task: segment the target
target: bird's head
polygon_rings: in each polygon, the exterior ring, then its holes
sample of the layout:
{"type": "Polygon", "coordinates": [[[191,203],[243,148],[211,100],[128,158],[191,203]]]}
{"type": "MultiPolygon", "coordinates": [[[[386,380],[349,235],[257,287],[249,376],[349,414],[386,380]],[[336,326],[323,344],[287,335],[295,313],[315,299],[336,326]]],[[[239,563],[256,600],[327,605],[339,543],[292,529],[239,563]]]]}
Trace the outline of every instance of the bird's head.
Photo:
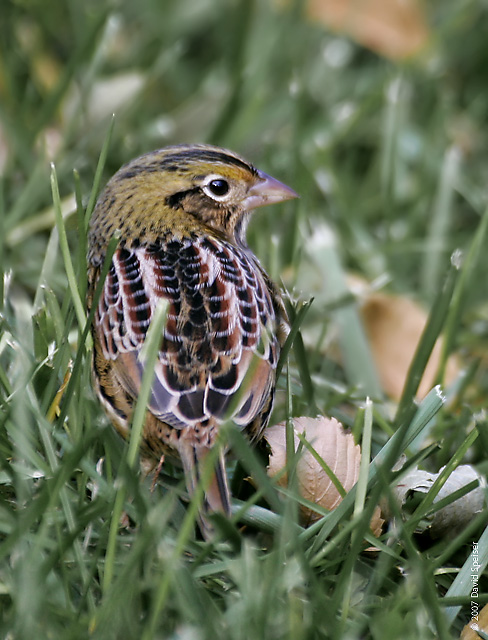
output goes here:
{"type": "Polygon", "coordinates": [[[245,234],[249,212],[258,207],[298,197],[293,190],[277,180],[255,168],[241,157],[228,150],[208,145],[179,145],[164,148],[144,155],[123,166],[109,182],[97,205],[92,225],[112,218],[111,227],[120,229],[123,236],[128,225],[149,238],[169,228],[175,235],[201,231],[203,225],[210,227],[228,239],[239,244],[245,244],[245,234]]]}

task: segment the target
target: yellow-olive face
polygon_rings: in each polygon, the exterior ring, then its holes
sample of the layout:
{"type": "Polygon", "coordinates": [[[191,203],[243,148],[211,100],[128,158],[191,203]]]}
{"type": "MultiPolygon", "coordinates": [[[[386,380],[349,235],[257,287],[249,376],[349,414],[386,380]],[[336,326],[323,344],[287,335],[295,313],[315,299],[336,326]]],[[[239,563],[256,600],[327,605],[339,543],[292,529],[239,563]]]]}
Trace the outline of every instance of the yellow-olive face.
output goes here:
{"type": "Polygon", "coordinates": [[[195,225],[201,223],[217,231],[232,241],[243,244],[248,213],[255,208],[297,197],[294,191],[279,181],[258,170],[239,156],[224,149],[203,145],[180,145],[166,148],[143,155],[124,166],[113,176],[100,198],[90,226],[97,227],[97,243],[102,249],[116,229],[123,234],[139,235],[139,240],[149,242],[167,228],[171,228],[174,233],[182,235],[195,232],[195,225]]]}

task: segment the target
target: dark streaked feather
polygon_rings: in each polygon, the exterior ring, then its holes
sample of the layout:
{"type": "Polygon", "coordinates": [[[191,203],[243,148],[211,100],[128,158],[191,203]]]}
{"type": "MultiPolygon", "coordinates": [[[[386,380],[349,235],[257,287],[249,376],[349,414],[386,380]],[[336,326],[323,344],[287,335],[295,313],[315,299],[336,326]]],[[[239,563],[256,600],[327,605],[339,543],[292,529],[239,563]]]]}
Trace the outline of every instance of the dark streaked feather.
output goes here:
{"type": "Polygon", "coordinates": [[[156,304],[162,297],[168,304],[165,330],[161,345],[149,407],[152,413],[176,429],[212,419],[218,422],[231,417],[240,427],[249,424],[262,409],[273,382],[278,350],[276,313],[273,300],[259,267],[253,259],[226,242],[208,237],[201,240],[186,239],[132,250],[121,248],[116,252],[96,314],[96,326],[104,356],[112,361],[117,378],[127,392],[136,398],[144,368],[139,356],[156,304]],[[250,366],[254,372],[252,385],[242,385],[250,366]],[[226,415],[229,407],[234,404],[233,416],[226,415]]]}

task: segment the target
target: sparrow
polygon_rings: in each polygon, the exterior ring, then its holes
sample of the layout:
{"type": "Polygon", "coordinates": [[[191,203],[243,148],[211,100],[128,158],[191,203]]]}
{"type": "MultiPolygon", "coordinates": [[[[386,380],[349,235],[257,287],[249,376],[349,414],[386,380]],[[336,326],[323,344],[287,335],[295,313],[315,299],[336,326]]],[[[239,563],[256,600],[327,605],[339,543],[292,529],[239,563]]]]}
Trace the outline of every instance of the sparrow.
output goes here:
{"type": "MultiPolygon", "coordinates": [[[[243,431],[253,444],[261,438],[270,416],[276,383],[276,369],[280,351],[289,330],[282,297],[245,241],[249,217],[255,208],[298,197],[292,189],[258,169],[232,151],[208,145],[177,145],[150,152],[127,163],[112,177],[98,199],[88,229],[88,307],[90,311],[110,239],[117,233],[119,240],[94,315],[92,328],[94,389],[117,431],[127,440],[145,366],[141,351],[157,305],[164,304],[166,312],[144,424],[140,453],[142,466],[154,468],[167,457],[181,462],[190,496],[195,492],[207,456],[217,444],[218,435],[225,423],[243,431]]],[[[226,446],[220,446],[198,521],[204,538],[211,538],[213,529],[207,514],[214,512],[232,513],[225,463],[226,446]]]]}

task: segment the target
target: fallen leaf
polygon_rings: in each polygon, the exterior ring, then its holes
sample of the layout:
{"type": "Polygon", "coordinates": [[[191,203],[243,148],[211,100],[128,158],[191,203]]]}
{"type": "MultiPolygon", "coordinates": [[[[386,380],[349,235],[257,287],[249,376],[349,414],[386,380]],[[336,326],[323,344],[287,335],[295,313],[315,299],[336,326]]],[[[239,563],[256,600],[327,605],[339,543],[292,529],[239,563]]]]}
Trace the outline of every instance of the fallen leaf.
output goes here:
{"type": "MultiPolygon", "coordinates": [[[[427,321],[427,313],[422,307],[409,298],[381,293],[365,293],[360,309],[362,318],[382,387],[389,396],[396,400],[400,399],[412,359],[427,321]]],[[[435,378],[440,361],[443,339],[439,339],[435,345],[418,389],[417,398],[423,398],[436,383],[435,378]]],[[[457,356],[453,355],[448,360],[444,381],[448,385],[459,375],[460,365],[457,356]]]]}
{"type": "MultiPolygon", "coordinates": [[[[297,434],[302,434],[339,480],[346,493],[354,486],[358,479],[361,454],[359,445],[355,445],[353,436],[345,431],[340,422],[333,418],[320,417],[316,418],[300,417],[293,419],[295,452],[298,450],[300,440],[297,434]]],[[[298,460],[296,470],[300,495],[307,500],[315,503],[328,510],[335,509],[342,500],[342,496],[319,461],[304,447],[298,460]]],[[[286,467],[286,426],[283,422],[266,429],[266,437],[271,449],[268,473],[271,477],[275,476],[286,467]]],[[[305,525],[309,524],[322,517],[317,512],[302,505],[301,510],[305,525]]],[[[287,475],[282,475],[277,482],[282,486],[287,486],[287,475]]]]}
{"type": "MultiPolygon", "coordinates": [[[[481,631],[488,634],[488,605],[485,605],[479,613],[475,614],[469,623],[464,627],[459,640],[480,640],[481,636],[476,632],[481,631]]],[[[473,600],[471,606],[473,608],[473,600]]]]}
{"type": "MultiPolygon", "coordinates": [[[[370,526],[372,532],[375,537],[380,537],[383,532],[383,528],[385,524],[385,520],[382,516],[381,507],[377,506],[374,511],[371,519],[370,526]]],[[[371,547],[365,550],[368,551],[377,551],[376,547],[371,547]]]]}
{"type": "Polygon", "coordinates": [[[427,45],[430,33],[422,6],[417,0],[307,0],[307,14],[311,18],[338,32],[346,34],[362,45],[388,58],[396,60],[407,58],[416,54],[427,45]]]}

